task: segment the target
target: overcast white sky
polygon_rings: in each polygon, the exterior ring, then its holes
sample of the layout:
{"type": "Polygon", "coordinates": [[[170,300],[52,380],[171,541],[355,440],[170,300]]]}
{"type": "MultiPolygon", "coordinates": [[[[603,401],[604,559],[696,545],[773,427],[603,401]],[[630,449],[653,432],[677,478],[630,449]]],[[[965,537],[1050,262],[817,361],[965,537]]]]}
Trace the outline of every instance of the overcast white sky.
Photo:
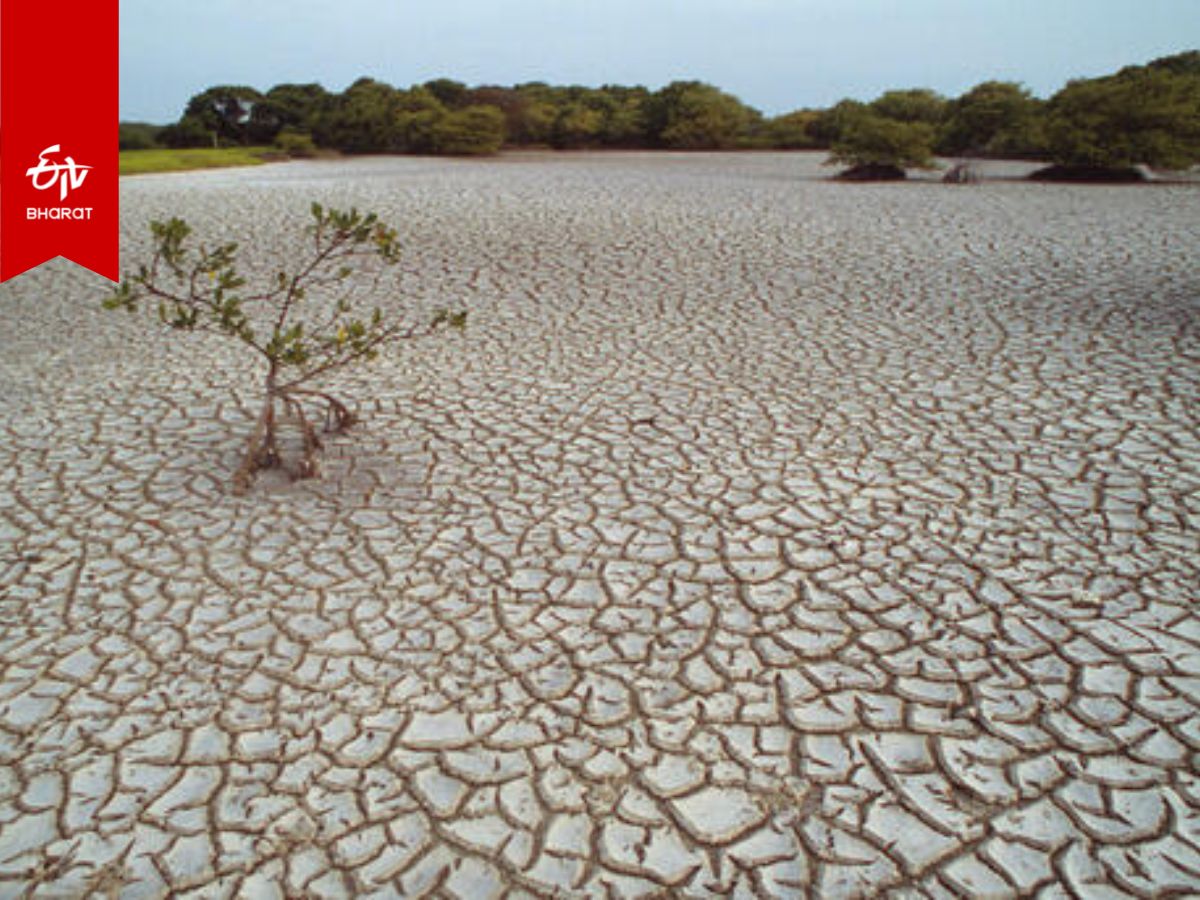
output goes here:
{"type": "Polygon", "coordinates": [[[714,84],[768,114],[830,104],[845,96],[869,100],[887,88],[929,87],[953,96],[982,81],[996,78],[1021,82],[1046,97],[1071,78],[1104,74],[1126,65],[1200,46],[1200,0],[434,0],[121,0],[121,119],[166,123],[177,119],[190,96],[214,84],[248,84],[263,90],[282,82],[319,82],[337,92],[363,74],[403,87],[445,75],[472,84],[510,84],[536,80],[559,84],[642,84],[655,89],[675,79],[700,79],[714,84]]]}

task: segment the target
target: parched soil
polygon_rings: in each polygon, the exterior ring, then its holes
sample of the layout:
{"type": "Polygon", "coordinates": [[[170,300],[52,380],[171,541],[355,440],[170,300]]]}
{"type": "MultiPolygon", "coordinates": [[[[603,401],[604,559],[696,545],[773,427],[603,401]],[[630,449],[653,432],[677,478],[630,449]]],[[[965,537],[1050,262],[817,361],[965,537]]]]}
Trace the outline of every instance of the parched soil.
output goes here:
{"type": "Polygon", "coordinates": [[[257,374],[218,340],[178,340],[144,319],[99,311],[104,283],[60,261],[0,287],[0,895],[149,897],[869,896],[904,887],[910,896],[1167,896],[1200,892],[1200,621],[1200,309],[1195,188],[1140,189],[991,182],[973,186],[834,184],[812,154],[525,154],[484,161],[365,159],[159,176],[122,183],[125,261],[139,261],[149,219],[182,214],[209,240],[237,239],[266,276],[288,260],[312,202],[378,211],[399,226],[405,258],[379,302],[418,318],[441,306],[470,310],[467,328],[405,345],[331,387],[355,399],[361,425],[327,443],[321,480],[262,478],[245,498],[227,488],[255,415],[257,374]]]}

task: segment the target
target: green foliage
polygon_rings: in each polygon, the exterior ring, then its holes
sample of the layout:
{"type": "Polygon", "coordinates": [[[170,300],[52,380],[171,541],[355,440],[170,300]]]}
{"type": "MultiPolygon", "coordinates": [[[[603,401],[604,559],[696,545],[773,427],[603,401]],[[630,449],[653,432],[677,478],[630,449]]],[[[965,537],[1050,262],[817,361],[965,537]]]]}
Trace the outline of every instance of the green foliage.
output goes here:
{"type": "Polygon", "coordinates": [[[178,218],[150,223],[154,250],[150,262],[127,274],[113,295],[105,301],[105,308],[135,311],[144,297],[156,300],[160,320],[173,329],[212,331],[235,339],[262,354],[273,372],[288,367],[308,367],[296,375],[297,384],[313,375],[312,363],[324,370],[370,354],[395,332],[383,325],[379,309],[364,317],[350,301],[353,285],[349,280],[367,257],[387,266],[399,260],[396,232],[380,223],[376,215],[327,209],[313,203],[310,257],[294,272],[279,271],[268,287],[251,294],[241,290],[247,283],[237,270],[237,243],[191,247],[191,227],[178,218]],[[315,289],[338,299],[332,305],[309,302],[309,293],[315,289]]]}
{"type": "Polygon", "coordinates": [[[281,151],[291,158],[309,158],[315,156],[318,150],[310,134],[293,130],[289,127],[277,132],[275,139],[275,146],[281,151]]]}
{"type": "Polygon", "coordinates": [[[461,329],[465,327],[467,316],[467,311],[452,311],[445,309],[438,309],[431,321],[431,327],[436,327],[440,325],[445,324],[452,328],[461,329]]]}
{"type": "Polygon", "coordinates": [[[817,114],[807,128],[808,133],[818,147],[828,148],[841,139],[853,123],[862,118],[868,111],[864,103],[851,99],[843,99],[832,107],[817,114]]]}
{"type": "Polygon", "coordinates": [[[451,155],[480,155],[498,152],[505,140],[505,115],[494,106],[472,105],[449,110],[434,91],[457,97],[451,83],[444,80],[402,91],[369,79],[360,79],[345,92],[331,101],[316,120],[313,136],[319,144],[352,153],[441,153],[451,155]]]}
{"type": "Polygon", "coordinates": [[[270,89],[251,109],[248,126],[249,139],[257,144],[275,142],[279,134],[285,131],[302,134],[310,133],[318,115],[331,97],[320,84],[280,84],[270,89]]]}
{"type": "Polygon", "coordinates": [[[192,120],[214,137],[214,147],[220,143],[244,145],[250,143],[250,131],[249,126],[253,109],[262,99],[262,95],[253,87],[221,85],[213,87],[192,97],[185,108],[184,118],[192,120]]]}
{"type": "Polygon", "coordinates": [[[214,148],[218,146],[217,134],[205,126],[201,120],[193,116],[185,115],[177,123],[165,127],[159,134],[159,142],[168,148],[197,148],[201,147],[214,148]]]}
{"type": "Polygon", "coordinates": [[[1146,68],[1165,71],[1178,75],[1185,75],[1200,76],[1200,50],[1192,50],[1169,56],[1156,59],[1147,64],[1146,68]]]}
{"type": "Polygon", "coordinates": [[[551,145],[559,149],[570,149],[601,145],[604,126],[604,112],[595,106],[579,101],[572,101],[559,108],[552,127],[551,145]]]}
{"type": "Polygon", "coordinates": [[[323,107],[314,119],[313,136],[318,144],[350,153],[372,153],[403,152],[404,148],[399,122],[399,115],[403,109],[401,92],[386,84],[367,78],[361,78],[323,107]]]}
{"type": "Polygon", "coordinates": [[[933,164],[932,148],[935,134],[933,126],[923,122],[902,122],[870,112],[863,112],[848,121],[833,146],[830,161],[855,166],[894,166],[900,168],[930,168],[933,164]]]}
{"type": "Polygon", "coordinates": [[[504,117],[506,141],[510,139],[519,124],[520,118],[525,101],[516,88],[489,85],[468,89],[463,106],[487,106],[497,108],[504,117]]]}
{"type": "Polygon", "coordinates": [[[519,144],[530,145],[550,144],[553,139],[558,116],[558,109],[553,104],[542,102],[531,102],[525,107],[521,119],[519,129],[515,134],[519,144]]]}
{"type": "Polygon", "coordinates": [[[935,126],[941,123],[945,115],[947,104],[946,99],[932,90],[921,88],[918,89],[889,90],[871,103],[869,107],[871,111],[886,118],[905,123],[923,123],[935,126]]]}
{"type": "Polygon", "coordinates": [[[398,152],[429,154],[437,152],[437,127],[447,114],[445,107],[426,87],[420,86],[398,93],[399,110],[395,115],[393,144],[398,152]]]}
{"type": "Polygon", "coordinates": [[[1200,74],[1192,74],[1184,65],[1179,73],[1167,65],[1128,68],[1113,76],[1071,82],[1049,101],[1047,132],[1050,159],[1061,165],[1113,168],[1144,164],[1169,168],[1184,168],[1200,161],[1200,74]]]}
{"type": "Polygon", "coordinates": [[[517,89],[518,103],[514,110],[508,117],[508,136],[516,144],[526,146],[549,145],[552,139],[558,114],[558,109],[554,102],[540,90],[544,85],[523,85],[517,89]]]}
{"type": "Polygon", "coordinates": [[[1011,82],[989,81],[978,85],[948,104],[945,121],[938,140],[938,151],[948,155],[1025,157],[1038,155],[1044,143],[1041,127],[1040,104],[1022,85],[1011,82]]]}
{"type": "Polygon", "coordinates": [[[657,145],[668,149],[702,150],[724,149],[736,146],[760,120],[760,114],[732,96],[704,83],[692,81],[676,81],[652,95],[646,104],[646,125],[648,136],[657,145]]]}
{"type": "Polygon", "coordinates": [[[147,123],[135,122],[119,122],[119,149],[123,151],[128,150],[142,150],[151,149],[159,146],[159,137],[164,128],[160,126],[147,123]]]}
{"type": "Polygon", "coordinates": [[[446,78],[441,78],[426,82],[422,87],[438,101],[445,108],[451,110],[460,109],[471,104],[470,92],[466,85],[461,82],[446,78]]]}
{"type": "Polygon", "coordinates": [[[797,110],[770,119],[765,123],[763,131],[764,137],[762,142],[763,146],[784,149],[815,149],[821,145],[810,129],[822,114],[817,110],[797,110]]]}
{"type": "Polygon", "coordinates": [[[432,137],[434,151],[450,155],[486,155],[498,152],[503,144],[505,135],[505,119],[500,110],[489,106],[470,106],[444,114],[433,126],[432,137]]]}
{"type": "Polygon", "coordinates": [[[868,104],[848,98],[825,110],[801,110],[769,119],[731,95],[700,81],[677,81],[653,92],[641,86],[554,86],[542,82],[474,87],[443,77],[404,90],[364,77],[339,94],[329,94],[318,84],[282,84],[261,95],[250,87],[218,86],[192,97],[181,120],[158,134],[158,142],[175,148],[273,142],[281,132],[310,133],[318,146],[353,153],[491,154],[505,145],[561,148],[636,147],[707,150],[749,147],[795,149],[874,144],[873,155],[894,155],[886,146],[912,144],[912,132],[879,125],[879,120],[934,129],[936,149],[944,154],[1046,158],[1090,164],[1135,161],[1172,166],[1195,159],[1196,125],[1195,82],[1200,79],[1200,51],[1187,51],[1099,79],[1069,84],[1049,104],[1038,100],[1017,83],[989,81],[950,101],[928,88],[888,90],[868,104]]]}
{"type": "Polygon", "coordinates": [[[627,87],[616,85],[606,85],[595,92],[596,102],[603,114],[604,119],[601,131],[601,144],[610,147],[639,147],[647,145],[646,115],[651,93],[643,87],[627,87]]]}
{"type": "MultiPolygon", "coordinates": [[[[507,139],[517,145],[549,145],[559,149],[573,149],[603,147],[638,147],[646,145],[645,104],[651,93],[644,88],[609,85],[596,89],[579,86],[552,87],[539,81],[518,86],[505,100],[507,139]]],[[[493,88],[480,98],[490,101],[497,89],[493,88]]]]}

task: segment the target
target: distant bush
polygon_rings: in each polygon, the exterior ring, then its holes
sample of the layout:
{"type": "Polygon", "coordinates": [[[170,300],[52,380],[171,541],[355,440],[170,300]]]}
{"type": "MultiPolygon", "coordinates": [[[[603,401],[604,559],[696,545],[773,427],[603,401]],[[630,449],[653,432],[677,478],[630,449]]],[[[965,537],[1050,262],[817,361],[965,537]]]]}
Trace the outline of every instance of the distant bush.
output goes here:
{"type": "Polygon", "coordinates": [[[398,153],[406,150],[399,118],[404,109],[403,93],[384,83],[370,78],[360,78],[341,93],[331,98],[314,117],[312,133],[317,145],[349,153],[398,153]]]}
{"type": "Polygon", "coordinates": [[[822,145],[814,136],[809,129],[820,116],[820,112],[813,110],[798,110],[769,119],[763,127],[761,137],[761,146],[780,149],[816,149],[822,145]]]}
{"type": "Polygon", "coordinates": [[[820,111],[806,127],[807,132],[819,148],[828,149],[839,141],[852,124],[867,112],[867,106],[859,101],[851,99],[843,99],[832,107],[820,111]]]}
{"type": "Polygon", "coordinates": [[[263,95],[252,87],[240,85],[220,85],[208,89],[190,98],[183,118],[195,120],[208,133],[212,134],[224,145],[247,145],[251,140],[251,115],[254,109],[263,99],[263,95]]]}
{"type": "Polygon", "coordinates": [[[316,117],[322,108],[329,102],[331,95],[318,84],[277,84],[251,106],[247,131],[248,140],[254,144],[268,144],[274,142],[279,133],[286,130],[303,134],[311,133],[316,117]]]}
{"type": "Polygon", "coordinates": [[[939,94],[927,88],[887,91],[870,104],[871,111],[886,118],[908,123],[921,122],[935,126],[941,123],[945,116],[948,101],[939,94]]]}
{"type": "Polygon", "coordinates": [[[499,151],[505,140],[505,121],[503,113],[494,107],[475,105],[447,113],[432,126],[432,140],[436,152],[451,155],[467,156],[492,154],[499,151]]]}
{"type": "Polygon", "coordinates": [[[276,135],[275,146],[290,158],[309,158],[317,155],[318,149],[311,136],[307,133],[300,132],[285,128],[276,135]]]}
{"type": "Polygon", "coordinates": [[[550,131],[550,144],[557,149],[572,149],[599,145],[604,126],[604,115],[601,110],[581,102],[573,102],[562,107],[556,116],[550,131]]]}
{"type": "Polygon", "coordinates": [[[705,150],[733,148],[752,131],[761,119],[761,114],[731,95],[705,83],[692,81],[676,81],[652,95],[647,101],[645,117],[647,134],[654,143],[664,148],[686,150],[705,150]]]}
{"type": "Polygon", "coordinates": [[[120,122],[119,127],[119,150],[138,150],[151,149],[161,146],[158,140],[164,127],[147,123],[135,122],[120,122]]]}
{"type": "Polygon", "coordinates": [[[1185,168],[1200,161],[1200,75],[1155,65],[1127,69],[1109,77],[1071,82],[1049,101],[1047,133],[1050,160],[1062,166],[1101,168],[1125,168],[1139,164],[1168,168],[1185,168]]]}
{"type": "Polygon", "coordinates": [[[198,119],[185,114],[178,122],[163,129],[159,136],[159,141],[168,148],[176,148],[217,147],[219,143],[216,132],[209,129],[198,119]]]}
{"type": "Polygon", "coordinates": [[[931,125],[921,122],[904,123],[870,112],[863,112],[847,124],[838,140],[833,144],[830,162],[844,164],[868,173],[872,171],[883,173],[890,169],[933,168],[933,152],[934,130],[931,125]]]}
{"type": "Polygon", "coordinates": [[[1011,82],[990,81],[979,84],[948,104],[946,117],[941,128],[937,144],[938,151],[946,155],[1026,158],[1044,155],[1044,137],[1040,103],[1021,85],[1011,82]]]}

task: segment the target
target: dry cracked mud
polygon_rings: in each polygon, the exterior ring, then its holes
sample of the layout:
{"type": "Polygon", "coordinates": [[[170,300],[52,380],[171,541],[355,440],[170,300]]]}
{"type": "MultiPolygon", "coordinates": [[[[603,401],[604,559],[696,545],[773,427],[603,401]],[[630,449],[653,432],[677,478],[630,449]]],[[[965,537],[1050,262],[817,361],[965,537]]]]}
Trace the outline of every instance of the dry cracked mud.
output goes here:
{"type": "Polygon", "coordinates": [[[319,482],[266,478],[243,499],[227,490],[257,403],[248,366],[218,340],[176,340],[147,322],[97,310],[103,284],[60,260],[0,288],[0,895],[36,897],[658,896],[1163,897],[1200,892],[1200,543],[1200,207],[1194,187],[831,185],[811,155],[610,155],[453,160],[367,159],[123,180],[125,262],[144,254],[147,220],[180,213],[214,240],[233,235],[263,268],[290,251],[311,200],[375,210],[399,224],[405,259],[385,301],[419,316],[442,304],[470,309],[468,328],[407,345],[335,385],[356,399],[364,424],[331,444],[319,482]]]}

